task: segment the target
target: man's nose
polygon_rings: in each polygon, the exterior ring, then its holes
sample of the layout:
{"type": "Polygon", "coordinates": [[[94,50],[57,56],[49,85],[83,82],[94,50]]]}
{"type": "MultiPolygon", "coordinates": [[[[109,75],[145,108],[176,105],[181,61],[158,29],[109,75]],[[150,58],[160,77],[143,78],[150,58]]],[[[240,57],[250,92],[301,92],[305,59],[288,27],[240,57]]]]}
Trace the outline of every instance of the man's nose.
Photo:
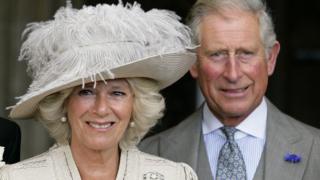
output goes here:
{"type": "Polygon", "coordinates": [[[237,82],[241,77],[241,68],[239,63],[234,56],[233,57],[229,57],[229,59],[225,65],[224,76],[228,81],[233,82],[237,82]]]}

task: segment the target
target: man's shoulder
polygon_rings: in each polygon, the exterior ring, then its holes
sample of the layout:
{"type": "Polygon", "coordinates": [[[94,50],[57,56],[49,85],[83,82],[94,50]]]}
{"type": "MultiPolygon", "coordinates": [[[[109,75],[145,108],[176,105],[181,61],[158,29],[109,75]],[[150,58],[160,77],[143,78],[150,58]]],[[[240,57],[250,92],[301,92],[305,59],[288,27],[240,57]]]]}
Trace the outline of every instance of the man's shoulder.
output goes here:
{"type": "Polygon", "coordinates": [[[311,136],[317,138],[319,141],[320,139],[320,129],[317,128],[305,123],[294,118],[288,115],[287,114],[287,118],[288,118],[290,123],[294,126],[296,131],[299,132],[301,133],[299,134],[304,134],[306,136],[311,136]]]}
{"type": "Polygon", "coordinates": [[[161,140],[159,139],[166,139],[170,140],[171,139],[180,138],[184,137],[185,134],[189,134],[190,132],[196,128],[199,128],[199,126],[201,123],[201,118],[202,118],[200,109],[199,109],[190,115],[185,119],[175,126],[168,129],[164,131],[147,138],[143,140],[141,144],[142,146],[157,143],[161,140]]]}
{"type": "Polygon", "coordinates": [[[285,113],[280,110],[275,106],[269,102],[268,105],[269,111],[272,111],[267,115],[271,116],[270,118],[277,123],[278,126],[283,128],[286,131],[294,131],[294,132],[304,136],[311,136],[319,138],[320,136],[320,129],[317,128],[307,124],[302,121],[298,120],[295,118],[285,113]]]}
{"type": "Polygon", "coordinates": [[[143,151],[146,152],[153,154],[157,154],[160,145],[160,141],[165,141],[170,140],[170,137],[177,132],[178,132],[179,127],[182,123],[186,123],[185,122],[181,122],[181,123],[177,125],[159,133],[146,138],[143,141],[139,143],[138,148],[143,151]]]}
{"type": "Polygon", "coordinates": [[[196,111],[177,125],[169,129],[145,139],[138,145],[139,149],[145,152],[153,154],[160,155],[165,151],[169,151],[169,149],[176,148],[180,145],[186,142],[192,141],[194,138],[200,136],[201,130],[201,122],[202,120],[201,109],[199,109],[196,111]]]}

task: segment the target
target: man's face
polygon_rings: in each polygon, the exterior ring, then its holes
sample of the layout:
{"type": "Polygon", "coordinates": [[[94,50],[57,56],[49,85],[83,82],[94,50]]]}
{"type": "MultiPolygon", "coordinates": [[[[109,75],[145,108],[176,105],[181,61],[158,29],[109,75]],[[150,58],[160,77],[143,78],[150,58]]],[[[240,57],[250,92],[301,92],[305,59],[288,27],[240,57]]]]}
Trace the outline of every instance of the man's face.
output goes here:
{"type": "Polygon", "coordinates": [[[227,125],[237,125],[251,113],[259,104],[266,91],[268,80],[268,76],[272,74],[274,69],[276,59],[280,46],[278,42],[276,43],[267,56],[263,44],[260,37],[259,22],[255,16],[246,12],[236,11],[234,12],[228,11],[225,16],[211,14],[202,18],[199,33],[200,46],[197,51],[198,57],[197,63],[192,67],[190,71],[193,77],[197,79],[201,89],[210,109],[221,121],[227,125]]]}

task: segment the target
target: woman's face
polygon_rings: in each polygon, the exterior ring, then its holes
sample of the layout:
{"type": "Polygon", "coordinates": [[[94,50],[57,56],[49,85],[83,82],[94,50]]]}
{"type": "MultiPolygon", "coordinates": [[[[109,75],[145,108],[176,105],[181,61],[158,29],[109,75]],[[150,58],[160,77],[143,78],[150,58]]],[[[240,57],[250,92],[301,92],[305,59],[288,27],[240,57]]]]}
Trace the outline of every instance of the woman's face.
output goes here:
{"type": "Polygon", "coordinates": [[[106,84],[101,81],[97,82],[95,89],[92,83],[86,84],[84,89],[80,86],[76,87],[71,94],[66,104],[68,118],[71,128],[71,146],[74,147],[102,151],[112,148],[117,148],[120,140],[125,132],[131,117],[133,108],[133,93],[127,81],[123,79],[118,79],[114,80],[109,80],[106,84]]]}

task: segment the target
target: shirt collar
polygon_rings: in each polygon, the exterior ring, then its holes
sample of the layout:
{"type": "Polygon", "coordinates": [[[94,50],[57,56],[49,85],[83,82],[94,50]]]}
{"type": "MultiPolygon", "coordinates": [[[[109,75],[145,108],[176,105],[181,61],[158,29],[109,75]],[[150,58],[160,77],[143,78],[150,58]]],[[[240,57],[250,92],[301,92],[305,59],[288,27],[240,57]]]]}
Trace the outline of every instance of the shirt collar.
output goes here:
{"type": "Polygon", "coordinates": [[[202,121],[203,134],[209,134],[211,132],[215,131],[220,128],[223,127],[223,124],[217,119],[215,115],[212,114],[208,107],[207,103],[206,102],[203,108],[203,123],[202,121]]]}
{"type": "MultiPolygon", "coordinates": [[[[265,100],[264,97],[262,101],[259,105],[249,116],[236,127],[239,130],[244,133],[258,138],[265,139],[266,126],[267,116],[267,105],[265,100]]],[[[219,129],[219,128],[223,127],[223,125],[217,118],[214,114],[212,114],[208,107],[207,103],[206,102],[203,108],[203,120],[202,124],[203,134],[208,134],[219,129]]]]}

